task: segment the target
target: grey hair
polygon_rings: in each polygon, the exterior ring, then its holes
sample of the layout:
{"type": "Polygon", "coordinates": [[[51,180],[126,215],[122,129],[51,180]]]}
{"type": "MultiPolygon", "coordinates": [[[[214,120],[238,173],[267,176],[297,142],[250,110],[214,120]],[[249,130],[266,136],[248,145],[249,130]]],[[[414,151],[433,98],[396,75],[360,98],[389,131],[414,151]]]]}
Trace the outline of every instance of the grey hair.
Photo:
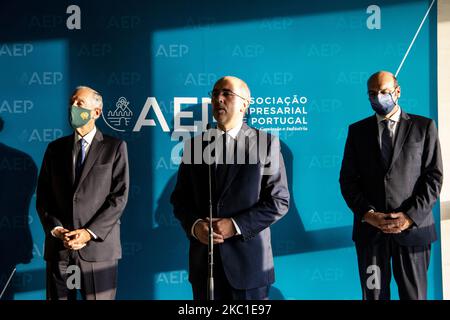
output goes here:
{"type": "Polygon", "coordinates": [[[245,92],[246,95],[248,95],[248,97],[245,97],[249,103],[251,98],[251,93],[249,88],[246,82],[243,80],[237,77],[233,76],[223,76],[215,82],[214,87],[219,83],[225,80],[230,79],[238,80],[240,89],[245,92]]]}
{"type": "Polygon", "coordinates": [[[82,89],[87,89],[93,92],[93,99],[95,102],[97,108],[102,109],[103,107],[103,99],[100,93],[90,87],[82,85],[80,85],[76,87],[72,94],[72,96],[78,91],[82,89]]]}

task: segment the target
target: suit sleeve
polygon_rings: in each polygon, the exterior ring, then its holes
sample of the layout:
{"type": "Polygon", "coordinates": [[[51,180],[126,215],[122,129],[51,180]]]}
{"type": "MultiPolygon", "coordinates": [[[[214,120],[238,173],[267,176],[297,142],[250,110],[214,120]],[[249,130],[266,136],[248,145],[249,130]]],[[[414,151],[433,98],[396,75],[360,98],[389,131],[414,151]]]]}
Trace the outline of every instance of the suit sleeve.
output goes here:
{"type": "Polygon", "coordinates": [[[374,206],[369,203],[364,194],[361,187],[360,176],[358,171],[357,156],[357,147],[354,140],[355,133],[353,128],[350,125],[348,132],[340,173],[340,178],[339,178],[341,193],[348,206],[360,221],[366,212],[372,209],[377,210],[374,206]]]}
{"type": "Polygon", "coordinates": [[[416,225],[420,226],[432,209],[438,198],[441,190],[443,179],[443,167],[438,132],[434,121],[430,121],[427,131],[422,156],[422,172],[415,187],[412,197],[407,201],[403,211],[413,220],[416,225]]]}
{"type": "MultiPolygon", "coordinates": [[[[177,176],[177,181],[173,192],[172,192],[170,201],[173,207],[174,215],[180,222],[188,238],[192,237],[191,229],[195,221],[199,218],[194,211],[192,204],[194,204],[192,190],[193,186],[192,175],[192,166],[194,165],[188,163],[185,158],[187,154],[186,151],[183,156],[183,160],[180,165],[177,176]]],[[[190,146],[187,141],[184,146],[184,150],[190,146]]]]}
{"type": "Polygon", "coordinates": [[[260,232],[268,227],[280,219],[288,212],[290,196],[288,188],[286,173],[283,157],[281,153],[279,139],[271,135],[271,142],[268,156],[271,168],[262,175],[260,196],[258,201],[255,205],[233,217],[240,229],[244,241],[250,240],[260,232]]]}
{"type": "Polygon", "coordinates": [[[129,189],[129,168],[126,142],[122,141],[118,146],[115,156],[112,172],[112,180],[110,193],[104,203],[94,216],[84,227],[92,231],[98,238],[97,240],[101,241],[105,239],[120,218],[125,208],[127,202],[129,189]]]}
{"type": "Polygon", "coordinates": [[[55,217],[54,213],[51,212],[51,206],[50,204],[53,199],[51,199],[51,195],[54,194],[51,183],[52,169],[52,161],[53,157],[51,145],[49,145],[46,150],[38,179],[36,194],[36,207],[39,217],[44,229],[45,234],[49,235],[52,229],[58,226],[63,226],[60,220],[55,217]]]}

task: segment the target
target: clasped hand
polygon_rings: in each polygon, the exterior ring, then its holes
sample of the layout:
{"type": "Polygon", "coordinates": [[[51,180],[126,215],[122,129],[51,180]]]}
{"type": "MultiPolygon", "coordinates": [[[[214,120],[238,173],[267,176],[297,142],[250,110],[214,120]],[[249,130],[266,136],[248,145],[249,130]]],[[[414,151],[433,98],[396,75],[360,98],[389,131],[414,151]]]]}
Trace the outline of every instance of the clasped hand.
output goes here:
{"type": "Polygon", "coordinates": [[[375,227],[379,228],[383,232],[389,234],[397,234],[409,228],[413,223],[409,216],[402,212],[392,213],[387,214],[379,212],[367,212],[364,216],[365,221],[375,227]]]}
{"type": "MultiPolygon", "coordinates": [[[[213,244],[218,244],[223,243],[227,239],[235,235],[236,234],[236,230],[232,220],[229,218],[215,218],[212,220],[213,232],[213,244]]],[[[209,217],[208,219],[197,222],[194,228],[194,233],[198,240],[202,243],[208,245],[209,229],[209,217]]]]}
{"type": "Polygon", "coordinates": [[[92,236],[86,229],[78,229],[71,231],[67,229],[63,228],[59,228],[54,231],[55,236],[63,241],[64,246],[68,249],[75,250],[79,250],[86,246],[87,242],[91,240],[92,236]]]}

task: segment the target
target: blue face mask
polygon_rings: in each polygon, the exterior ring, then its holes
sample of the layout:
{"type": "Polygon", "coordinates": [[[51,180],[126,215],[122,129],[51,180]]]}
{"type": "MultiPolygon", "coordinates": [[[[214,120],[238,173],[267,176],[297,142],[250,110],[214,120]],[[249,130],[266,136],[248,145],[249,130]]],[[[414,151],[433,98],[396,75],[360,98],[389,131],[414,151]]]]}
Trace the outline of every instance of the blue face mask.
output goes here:
{"type": "Polygon", "coordinates": [[[394,108],[397,103],[394,99],[391,93],[380,94],[382,93],[379,94],[375,96],[369,96],[369,100],[371,104],[373,110],[378,114],[384,116],[390,113],[394,108]]]}

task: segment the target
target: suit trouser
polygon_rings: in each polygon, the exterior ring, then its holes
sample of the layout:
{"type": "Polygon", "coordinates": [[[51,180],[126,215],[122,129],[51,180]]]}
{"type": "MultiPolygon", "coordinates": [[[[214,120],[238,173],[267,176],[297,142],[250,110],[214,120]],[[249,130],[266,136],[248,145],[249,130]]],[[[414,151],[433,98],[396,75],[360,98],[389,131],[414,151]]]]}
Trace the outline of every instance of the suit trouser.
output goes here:
{"type": "MultiPolygon", "coordinates": [[[[214,280],[214,300],[268,300],[270,285],[261,287],[243,290],[233,288],[229,282],[224,271],[223,266],[219,252],[215,249],[214,254],[214,274],[213,272],[214,280]]],[[[207,300],[208,292],[207,281],[206,276],[204,283],[192,283],[193,296],[194,300],[207,300]]]]}
{"type": "Polygon", "coordinates": [[[398,287],[400,300],[427,300],[427,272],[430,262],[431,244],[423,246],[401,246],[389,235],[384,237],[375,243],[364,246],[356,244],[359,271],[363,297],[364,300],[390,300],[390,294],[391,266],[391,260],[393,274],[398,287]]]}
{"type": "Polygon", "coordinates": [[[97,262],[89,262],[82,259],[77,251],[68,251],[69,253],[66,259],[50,261],[47,261],[47,300],[76,300],[77,292],[77,288],[72,289],[76,281],[74,280],[75,272],[67,268],[74,265],[78,267],[80,271],[80,292],[83,299],[88,300],[115,300],[117,284],[117,275],[118,261],[116,260],[97,262]]]}

